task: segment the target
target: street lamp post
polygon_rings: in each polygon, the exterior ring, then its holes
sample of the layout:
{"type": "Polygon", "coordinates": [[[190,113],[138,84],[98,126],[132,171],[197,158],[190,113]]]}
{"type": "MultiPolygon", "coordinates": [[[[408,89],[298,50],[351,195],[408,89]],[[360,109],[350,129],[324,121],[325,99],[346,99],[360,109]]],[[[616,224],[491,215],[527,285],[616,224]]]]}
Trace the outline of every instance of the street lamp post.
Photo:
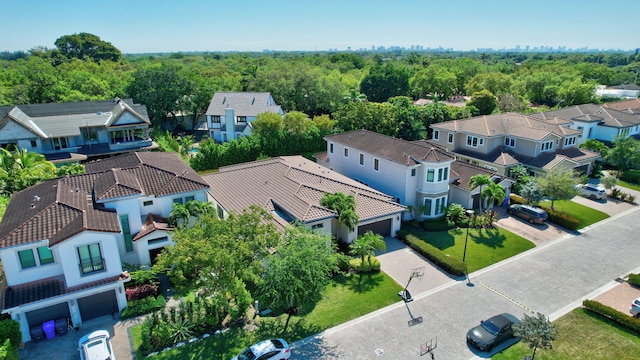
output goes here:
{"type": "Polygon", "coordinates": [[[465,262],[466,256],[467,245],[469,233],[469,229],[471,225],[471,217],[473,216],[474,212],[474,210],[469,209],[465,211],[468,217],[468,223],[466,235],[465,240],[464,248],[463,253],[463,257],[462,261],[465,262]]]}

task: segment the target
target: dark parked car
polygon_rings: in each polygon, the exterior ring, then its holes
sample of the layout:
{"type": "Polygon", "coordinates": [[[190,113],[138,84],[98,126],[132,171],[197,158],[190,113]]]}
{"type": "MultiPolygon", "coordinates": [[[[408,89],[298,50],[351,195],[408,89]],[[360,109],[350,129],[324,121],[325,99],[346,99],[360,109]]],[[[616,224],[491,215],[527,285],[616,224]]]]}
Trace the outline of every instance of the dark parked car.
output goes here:
{"type": "Polygon", "coordinates": [[[508,214],[514,215],[528,221],[533,224],[534,223],[543,224],[547,220],[548,216],[546,212],[542,209],[528,205],[514,204],[509,206],[507,210],[508,214]]]}
{"type": "Polygon", "coordinates": [[[501,343],[514,337],[513,332],[512,325],[519,323],[521,321],[510,313],[505,313],[491,317],[487,320],[481,321],[481,324],[469,330],[467,334],[467,342],[482,351],[491,351],[493,348],[501,343]]]}

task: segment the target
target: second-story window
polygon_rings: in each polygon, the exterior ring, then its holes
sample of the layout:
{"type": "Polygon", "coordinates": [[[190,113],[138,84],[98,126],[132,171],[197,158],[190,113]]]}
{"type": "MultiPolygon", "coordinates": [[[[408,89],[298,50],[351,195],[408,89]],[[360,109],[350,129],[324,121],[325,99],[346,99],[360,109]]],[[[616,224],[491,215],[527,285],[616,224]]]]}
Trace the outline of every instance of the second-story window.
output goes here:
{"type": "Polygon", "coordinates": [[[574,137],[568,137],[570,138],[565,138],[565,142],[564,145],[567,146],[574,145],[576,142],[576,138],[574,137]]]}
{"type": "Polygon", "coordinates": [[[374,159],[374,170],[378,171],[379,169],[379,161],[378,159],[374,159]]]}
{"type": "Polygon", "coordinates": [[[360,165],[364,165],[364,154],[360,154],[359,157],[359,161],[360,165]]]}
{"type": "Polygon", "coordinates": [[[335,144],[331,143],[329,145],[329,153],[333,154],[334,152],[334,145],[335,144]]]}
{"type": "Polygon", "coordinates": [[[415,169],[411,169],[411,175],[412,177],[416,176],[416,169],[414,168],[415,169]]]}
{"type": "Polygon", "coordinates": [[[426,181],[428,182],[432,182],[434,181],[434,177],[435,171],[434,169],[428,169],[427,172],[427,176],[426,181]]]}
{"type": "Polygon", "coordinates": [[[454,139],[454,134],[450,133],[448,135],[448,143],[451,144],[453,143],[454,139]]]}
{"type": "Polygon", "coordinates": [[[435,140],[439,140],[439,130],[435,130],[433,133],[433,139],[435,140]]]}
{"type": "Polygon", "coordinates": [[[18,256],[20,261],[21,269],[25,269],[37,266],[36,265],[36,263],[32,248],[27,250],[23,250],[18,252],[18,256]]]}
{"type": "Polygon", "coordinates": [[[344,150],[344,157],[347,157],[347,159],[349,155],[348,154],[348,150],[350,149],[346,148],[344,150]]]}
{"type": "Polygon", "coordinates": [[[98,243],[88,245],[80,246],[77,249],[80,264],[80,268],[83,275],[105,270],[104,269],[104,261],[102,257],[100,247],[98,243]]]}
{"type": "Polygon", "coordinates": [[[553,141],[548,141],[541,144],[541,151],[548,151],[552,149],[553,147],[553,141]]]}
{"type": "Polygon", "coordinates": [[[211,117],[212,124],[213,123],[220,123],[221,121],[221,117],[219,116],[215,116],[215,115],[211,117]]]}
{"type": "Polygon", "coordinates": [[[133,252],[132,236],[129,223],[128,215],[121,215],[120,217],[121,223],[124,239],[125,248],[127,252],[133,252]]]}
{"type": "Polygon", "coordinates": [[[514,146],[515,148],[516,141],[516,140],[517,139],[513,138],[506,137],[505,140],[505,146],[513,148],[514,146]]]}
{"type": "Polygon", "coordinates": [[[476,147],[478,147],[478,145],[482,146],[483,144],[483,140],[484,139],[473,136],[467,136],[467,146],[476,147]]]}
{"type": "Polygon", "coordinates": [[[237,122],[240,123],[246,123],[247,121],[247,120],[246,116],[238,116],[237,118],[237,122]]]}

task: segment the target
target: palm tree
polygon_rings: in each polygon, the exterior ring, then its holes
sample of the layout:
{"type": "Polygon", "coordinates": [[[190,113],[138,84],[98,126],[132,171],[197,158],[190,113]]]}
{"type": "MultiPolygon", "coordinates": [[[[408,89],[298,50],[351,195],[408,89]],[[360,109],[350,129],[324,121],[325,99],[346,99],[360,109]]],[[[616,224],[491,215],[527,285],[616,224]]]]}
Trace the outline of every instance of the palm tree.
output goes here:
{"type": "Polygon", "coordinates": [[[320,205],[336,212],[338,216],[338,223],[347,227],[352,232],[359,220],[359,218],[356,212],[356,208],[355,197],[352,195],[346,195],[343,193],[338,192],[333,194],[327,193],[320,199],[320,205]]]}
{"type": "Polygon", "coordinates": [[[190,218],[190,213],[186,206],[180,203],[174,203],[168,219],[170,225],[176,227],[180,227],[187,223],[190,218]]]}
{"type": "Polygon", "coordinates": [[[493,182],[490,182],[484,190],[480,194],[481,202],[483,198],[488,200],[488,204],[493,204],[494,201],[499,200],[504,200],[505,194],[505,189],[500,185],[493,182]]]}
{"type": "Polygon", "coordinates": [[[411,141],[416,140],[420,140],[425,139],[427,134],[427,130],[424,124],[421,120],[411,117],[405,123],[401,131],[402,137],[403,139],[411,141]]]}
{"type": "Polygon", "coordinates": [[[375,250],[386,250],[386,243],[381,235],[375,234],[369,229],[366,233],[357,238],[354,242],[349,245],[350,251],[352,255],[359,255],[363,264],[365,258],[374,254],[375,250]]]}
{"type": "Polygon", "coordinates": [[[480,203],[479,205],[481,213],[483,210],[483,206],[482,187],[487,184],[492,183],[491,179],[489,175],[483,174],[478,174],[471,177],[468,184],[471,189],[475,189],[476,187],[480,187],[479,194],[480,192],[480,203]]]}
{"type": "Polygon", "coordinates": [[[188,201],[185,205],[185,207],[188,211],[189,215],[197,219],[204,215],[211,213],[213,210],[211,203],[194,200],[188,201]]]}

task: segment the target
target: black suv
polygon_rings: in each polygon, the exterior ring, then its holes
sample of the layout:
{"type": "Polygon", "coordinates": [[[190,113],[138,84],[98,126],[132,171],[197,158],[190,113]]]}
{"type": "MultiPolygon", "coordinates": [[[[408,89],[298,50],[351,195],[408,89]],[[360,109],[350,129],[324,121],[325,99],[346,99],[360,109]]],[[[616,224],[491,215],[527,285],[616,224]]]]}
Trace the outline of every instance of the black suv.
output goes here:
{"type": "Polygon", "coordinates": [[[467,334],[467,342],[482,351],[490,351],[496,346],[503,342],[513,338],[514,334],[512,326],[520,322],[520,320],[510,313],[504,313],[492,317],[481,322],[481,324],[469,330],[467,334]]]}
{"type": "Polygon", "coordinates": [[[547,220],[548,216],[546,212],[542,209],[533,206],[517,204],[513,204],[507,210],[508,214],[514,215],[528,221],[533,224],[534,223],[543,224],[547,220]]]}

